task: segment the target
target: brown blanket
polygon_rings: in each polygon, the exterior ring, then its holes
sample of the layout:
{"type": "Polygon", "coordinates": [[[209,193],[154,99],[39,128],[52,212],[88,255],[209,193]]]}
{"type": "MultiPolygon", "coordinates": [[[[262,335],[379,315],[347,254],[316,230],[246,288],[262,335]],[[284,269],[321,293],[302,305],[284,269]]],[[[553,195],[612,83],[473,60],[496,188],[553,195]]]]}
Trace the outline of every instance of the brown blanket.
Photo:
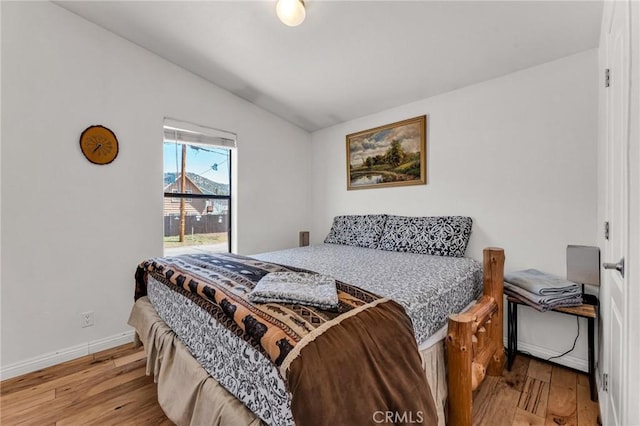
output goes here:
{"type": "Polygon", "coordinates": [[[291,392],[294,419],[298,425],[340,424],[437,424],[436,410],[423,372],[410,320],[400,305],[345,283],[337,282],[340,307],[336,313],[307,306],[271,303],[251,304],[245,296],[261,278],[269,272],[298,270],[234,255],[199,255],[152,259],[141,264],[136,273],[136,299],[146,294],[147,274],[203,307],[217,320],[256,348],[277,366],[291,392]]]}
{"type": "Polygon", "coordinates": [[[292,362],[287,380],[292,394],[292,411],[297,425],[417,424],[438,425],[436,410],[422,367],[411,323],[401,306],[389,300],[343,320],[309,343],[302,349],[301,355],[292,362]]]}

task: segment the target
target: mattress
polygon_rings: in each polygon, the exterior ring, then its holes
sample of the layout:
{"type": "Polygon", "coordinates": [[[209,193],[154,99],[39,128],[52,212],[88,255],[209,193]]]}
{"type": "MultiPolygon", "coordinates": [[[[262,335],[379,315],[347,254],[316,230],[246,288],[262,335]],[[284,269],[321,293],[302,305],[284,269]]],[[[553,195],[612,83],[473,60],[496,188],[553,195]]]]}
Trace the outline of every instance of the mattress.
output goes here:
{"type": "Polygon", "coordinates": [[[482,293],[482,263],[469,258],[436,256],[419,254],[394,252],[335,244],[321,244],[310,246],[252,255],[252,257],[268,262],[310,270],[331,276],[343,282],[347,282],[374,293],[394,300],[402,305],[413,322],[414,331],[418,344],[422,344],[433,334],[447,324],[448,314],[462,311],[482,293]]]}
{"type": "MultiPolygon", "coordinates": [[[[330,244],[260,254],[252,256],[260,260],[309,270],[333,276],[338,280],[351,283],[384,297],[392,298],[402,305],[411,319],[417,341],[422,342],[445,324],[449,313],[460,311],[481,293],[482,267],[477,261],[465,258],[454,258],[391,252],[330,244]]],[[[274,365],[253,347],[213,320],[207,312],[192,301],[169,289],[149,276],[147,288],[149,299],[160,317],[173,330],[194,357],[208,373],[266,423],[274,425],[294,425],[291,402],[286,385],[274,365]]]]}

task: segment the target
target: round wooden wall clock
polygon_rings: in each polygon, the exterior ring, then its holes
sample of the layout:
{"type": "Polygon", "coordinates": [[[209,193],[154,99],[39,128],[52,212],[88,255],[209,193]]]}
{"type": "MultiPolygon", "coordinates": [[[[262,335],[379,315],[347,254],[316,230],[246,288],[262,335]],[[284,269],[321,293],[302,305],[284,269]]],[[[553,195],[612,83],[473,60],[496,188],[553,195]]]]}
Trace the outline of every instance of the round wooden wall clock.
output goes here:
{"type": "Polygon", "coordinates": [[[100,125],[95,125],[89,127],[82,132],[80,139],[80,147],[83,153],[88,160],[95,164],[103,165],[111,163],[118,156],[119,147],[117,139],[114,133],[109,129],[100,125]]]}

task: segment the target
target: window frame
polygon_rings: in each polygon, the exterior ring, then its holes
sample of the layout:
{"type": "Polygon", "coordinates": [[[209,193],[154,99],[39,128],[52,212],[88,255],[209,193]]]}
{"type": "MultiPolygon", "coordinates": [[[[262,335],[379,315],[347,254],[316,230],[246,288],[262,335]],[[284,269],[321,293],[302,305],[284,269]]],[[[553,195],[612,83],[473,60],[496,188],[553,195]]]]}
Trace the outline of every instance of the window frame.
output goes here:
{"type": "Polygon", "coordinates": [[[192,194],[193,190],[185,190],[181,193],[179,189],[174,189],[170,192],[164,192],[164,199],[170,198],[172,203],[174,199],[178,202],[184,198],[185,203],[200,199],[211,200],[211,206],[214,207],[214,200],[226,200],[227,208],[227,252],[232,253],[233,229],[233,171],[233,165],[235,150],[237,149],[236,142],[237,134],[218,129],[206,127],[184,121],[177,120],[165,117],[164,121],[163,130],[164,134],[163,143],[173,143],[181,145],[194,146],[200,146],[221,149],[228,151],[229,171],[229,195],[197,194],[192,194]],[[175,137],[170,137],[173,133],[175,137]]]}

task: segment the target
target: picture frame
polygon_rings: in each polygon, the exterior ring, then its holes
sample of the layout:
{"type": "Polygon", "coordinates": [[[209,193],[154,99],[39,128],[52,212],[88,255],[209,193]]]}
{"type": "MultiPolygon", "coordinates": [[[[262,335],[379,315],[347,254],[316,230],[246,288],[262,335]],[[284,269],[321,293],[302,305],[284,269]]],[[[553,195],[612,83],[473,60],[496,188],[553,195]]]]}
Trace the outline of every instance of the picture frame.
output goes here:
{"type": "Polygon", "coordinates": [[[346,136],[346,147],[347,189],[351,190],[426,184],[426,165],[427,119],[426,114],[405,120],[350,134],[346,136]]]}

